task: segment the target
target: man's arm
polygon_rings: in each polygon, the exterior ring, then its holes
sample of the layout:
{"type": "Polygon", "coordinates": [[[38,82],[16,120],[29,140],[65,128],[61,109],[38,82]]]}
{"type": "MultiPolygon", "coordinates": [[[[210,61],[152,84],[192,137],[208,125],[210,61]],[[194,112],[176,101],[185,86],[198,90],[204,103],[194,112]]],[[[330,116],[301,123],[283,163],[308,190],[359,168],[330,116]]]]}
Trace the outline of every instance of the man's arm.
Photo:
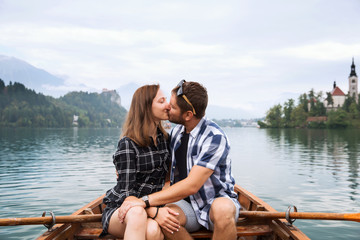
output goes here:
{"type": "Polygon", "coordinates": [[[151,206],[156,206],[168,203],[175,202],[194,194],[198,192],[200,188],[204,185],[205,181],[211,176],[214,171],[208,168],[203,167],[194,165],[189,173],[188,177],[177,183],[163,190],[149,195],[149,201],[151,206]]]}
{"type": "MultiPolygon", "coordinates": [[[[149,200],[150,206],[156,206],[177,201],[194,194],[203,186],[207,179],[211,176],[214,171],[208,168],[203,167],[194,165],[189,173],[188,177],[177,183],[167,188],[155,193],[149,195],[149,200]]],[[[141,206],[146,207],[145,203],[140,199],[132,200],[134,199],[128,200],[126,199],[123,203],[119,209],[119,217],[121,222],[123,222],[127,212],[132,206],[141,206]]]]}

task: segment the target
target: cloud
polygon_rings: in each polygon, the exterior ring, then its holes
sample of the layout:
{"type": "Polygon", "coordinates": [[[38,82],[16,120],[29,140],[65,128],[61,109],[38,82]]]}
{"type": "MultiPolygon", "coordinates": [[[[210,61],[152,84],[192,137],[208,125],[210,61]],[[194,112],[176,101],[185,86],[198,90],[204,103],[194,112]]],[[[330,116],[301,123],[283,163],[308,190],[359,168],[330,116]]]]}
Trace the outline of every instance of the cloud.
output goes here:
{"type": "Polygon", "coordinates": [[[336,42],[327,41],[329,42],[324,42],[313,44],[294,47],[290,47],[278,50],[277,53],[284,56],[311,59],[325,61],[337,61],[340,59],[347,59],[351,56],[355,54],[360,52],[360,43],[347,44],[336,42]]]}
{"type": "Polygon", "coordinates": [[[0,50],[3,54],[17,57],[53,74],[68,76],[62,89],[114,89],[131,82],[140,85],[150,83],[159,83],[168,92],[181,79],[201,82],[208,88],[211,102],[217,105],[230,106],[262,112],[285,92],[302,93],[314,87],[317,91],[329,88],[335,79],[339,85],[345,84],[352,56],[360,60],[360,31],[353,30],[360,22],[357,11],[359,4],[358,0],[342,1],[304,1],[293,3],[278,0],[272,1],[199,1],[195,2],[187,1],[176,2],[162,1],[151,2],[136,0],[130,2],[116,1],[97,2],[89,0],[48,2],[43,0],[38,0],[30,2],[14,1],[2,1],[0,7],[0,50]]]}
{"type": "Polygon", "coordinates": [[[138,81],[147,76],[165,76],[178,75],[182,72],[203,72],[205,76],[209,74],[230,75],[230,70],[243,69],[250,67],[258,67],[263,64],[261,60],[251,55],[239,55],[232,53],[230,47],[222,44],[198,43],[187,42],[177,32],[154,30],[149,29],[144,31],[128,30],[109,30],[79,27],[44,27],[27,24],[28,25],[9,25],[1,29],[0,44],[6,44],[19,47],[26,56],[26,60],[55,74],[66,74],[76,85],[82,82],[90,87],[99,87],[98,82],[100,78],[103,84],[117,87],[125,82],[138,81]],[[114,79],[120,78],[123,82],[114,83],[114,79]]]}

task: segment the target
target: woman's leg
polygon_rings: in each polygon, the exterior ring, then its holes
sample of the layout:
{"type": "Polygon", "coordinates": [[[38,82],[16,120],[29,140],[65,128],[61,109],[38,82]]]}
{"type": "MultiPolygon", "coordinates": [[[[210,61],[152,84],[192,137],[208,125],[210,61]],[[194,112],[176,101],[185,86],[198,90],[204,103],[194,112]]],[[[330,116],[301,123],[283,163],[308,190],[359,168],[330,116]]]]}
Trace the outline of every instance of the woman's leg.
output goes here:
{"type": "Polygon", "coordinates": [[[151,240],[163,240],[164,238],[164,234],[163,234],[159,225],[156,221],[150,218],[148,218],[147,221],[146,238],[146,239],[151,240]]]}
{"type": "Polygon", "coordinates": [[[143,207],[135,206],[130,209],[127,213],[124,222],[120,223],[118,216],[118,209],[113,213],[109,223],[108,231],[110,234],[120,238],[124,238],[124,240],[130,239],[143,240],[145,239],[147,216],[145,209],[143,207]]]}

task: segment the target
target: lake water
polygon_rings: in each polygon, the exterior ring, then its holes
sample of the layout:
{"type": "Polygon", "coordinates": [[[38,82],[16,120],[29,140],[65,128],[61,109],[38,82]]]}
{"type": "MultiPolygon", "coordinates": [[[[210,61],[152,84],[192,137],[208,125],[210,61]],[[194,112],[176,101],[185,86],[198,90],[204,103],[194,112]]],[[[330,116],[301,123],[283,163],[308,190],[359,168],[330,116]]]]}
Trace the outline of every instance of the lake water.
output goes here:
{"type": "MultiPolygon", "coordinates": [[[[231,157],[233,161],[233,174],[237,183],[263,199],[279,211],[285,211],[289,205],[295,205],[299,211],[310,212],[360,212],[360,130],[313,130],[295,129],[283,130],[247,128],[225,128],[231,143],[231,157]]],[[[40,217],[43,211],[52,211],[57,215],[68,215],[103,193],[115,184],[115,174],[111,156],[115,150],[120,133],[120,129],[86,129],[70,128],[68,129],[0,129],[0,218],[19,217],[40,217]]],[[[340,221],[298,220],[294,224],[312,239],[336,239],[351,240],[360,239],[360,223],[340,221]]],[[[44,226],[20,226],[0,227],[0,239],[34,239],[47,229],[44,226]]]]}

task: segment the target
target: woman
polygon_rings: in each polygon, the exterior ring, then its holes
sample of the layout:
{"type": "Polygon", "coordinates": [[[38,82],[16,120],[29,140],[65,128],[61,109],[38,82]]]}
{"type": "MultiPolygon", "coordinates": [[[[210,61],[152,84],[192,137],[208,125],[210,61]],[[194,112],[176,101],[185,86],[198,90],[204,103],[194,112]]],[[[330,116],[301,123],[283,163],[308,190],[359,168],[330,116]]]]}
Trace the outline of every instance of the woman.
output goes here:
{"type": "Polygon", "coordinates": [[[152,207],[145,209],[142,207],[133,207],[128,213],[124,222],[120,222],[118,215],[118,209],[125,199],[145,196],[162,189],[170,162],[170,158],[168,142],[168,135],[162,126],[161,121],[168,119],[168,112],[170,108],[165,96],[158,85],[146,85],[141,87],[134,93],[129,111],[127,117],[123,126],[122,137],[119,141],[117,150],[113,156],[113,160],[118,177],[116,186],[106,192],[103,202],[107,205],[102,215],[103,229],[102,236],[108,233],[117,237],[128,239],[163,239],[164,236],[157,222],[171,221],[176,227],[179,223],[174,216],[178,214],[167,208],[152,207]]]}

